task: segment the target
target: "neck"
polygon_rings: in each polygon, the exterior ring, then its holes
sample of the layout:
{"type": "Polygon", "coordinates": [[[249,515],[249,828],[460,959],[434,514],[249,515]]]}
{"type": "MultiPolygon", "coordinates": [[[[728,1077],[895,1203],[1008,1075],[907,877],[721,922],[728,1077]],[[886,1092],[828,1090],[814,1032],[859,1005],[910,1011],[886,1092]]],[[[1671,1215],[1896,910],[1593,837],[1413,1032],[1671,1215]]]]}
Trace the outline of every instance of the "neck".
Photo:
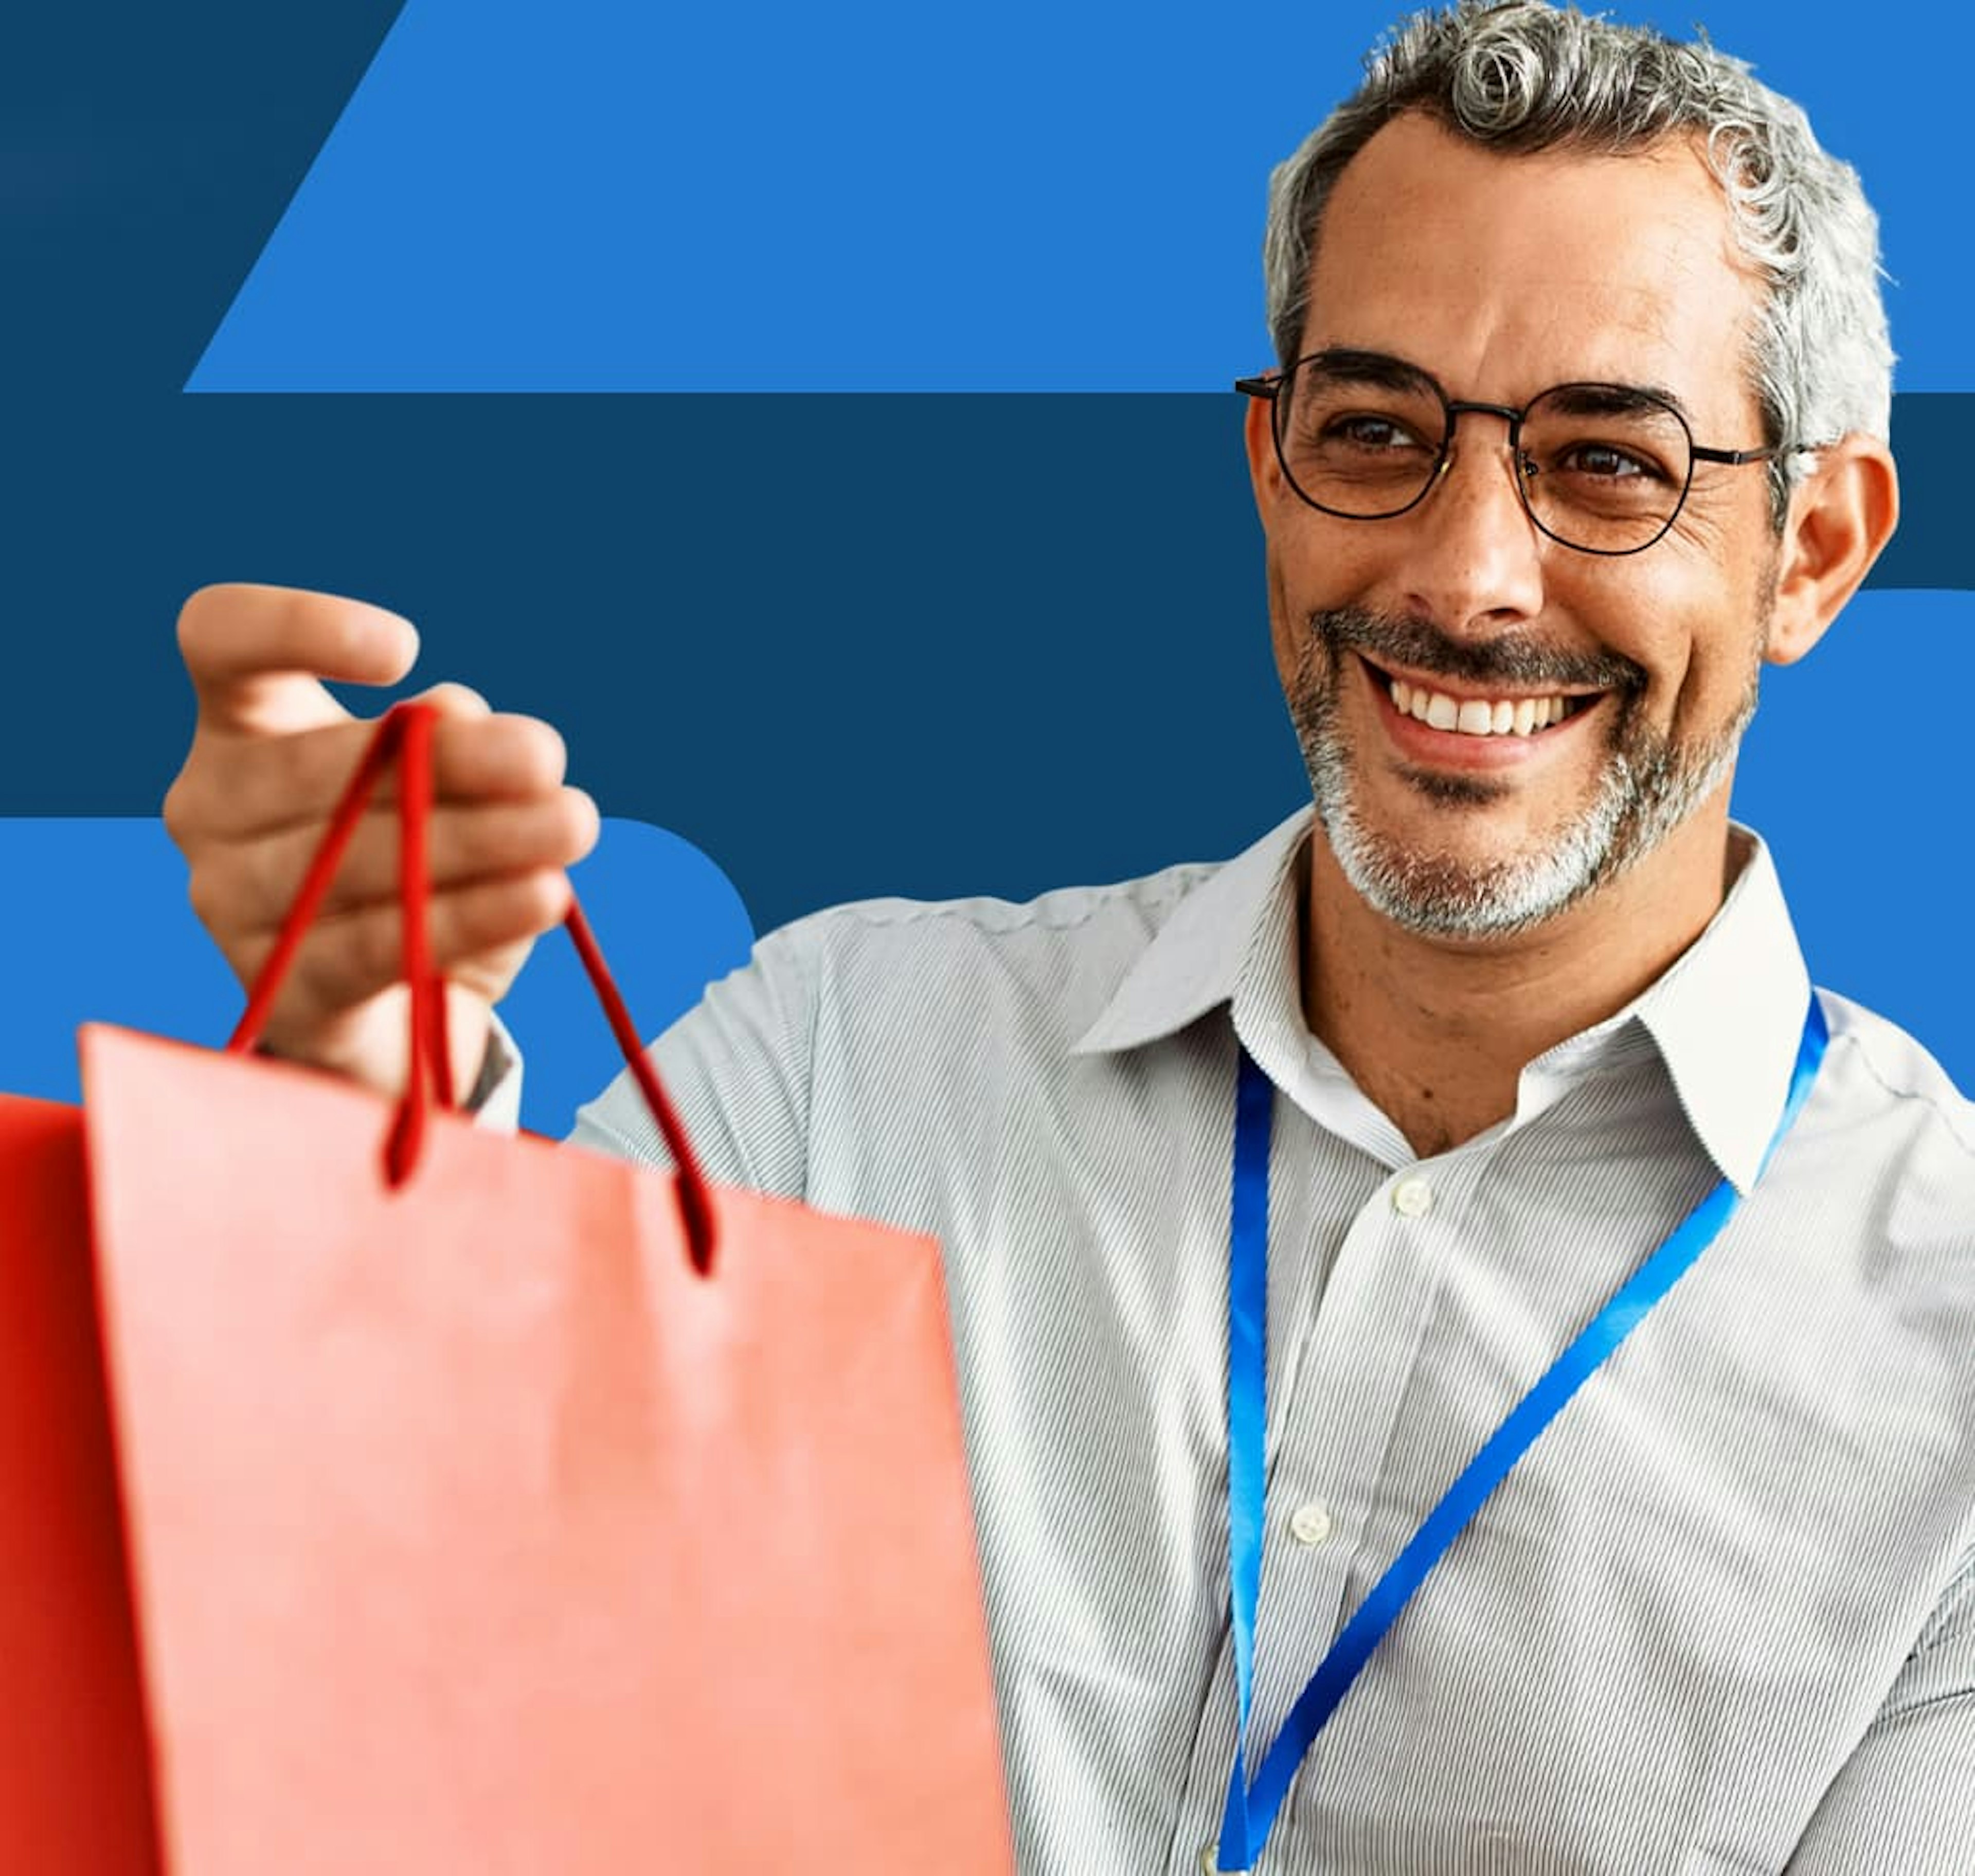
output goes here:
{"type": "Polygon", "coordinates": [[[1645,991],[1698,937],[1722,902],[1729,877],[1726,799],[1698,812],[1638,865],[1556,918],[1514,938],[1482,941],[1426,938],[1403,929],[1366,905],[1345,878],[1319,827],[1313,833],[1303,987],[1305,1020],[1421,1158],[1449,1150],[1513,1113],[1522,1069],[1557,1043],[1612,1014],[1645,991]]]}

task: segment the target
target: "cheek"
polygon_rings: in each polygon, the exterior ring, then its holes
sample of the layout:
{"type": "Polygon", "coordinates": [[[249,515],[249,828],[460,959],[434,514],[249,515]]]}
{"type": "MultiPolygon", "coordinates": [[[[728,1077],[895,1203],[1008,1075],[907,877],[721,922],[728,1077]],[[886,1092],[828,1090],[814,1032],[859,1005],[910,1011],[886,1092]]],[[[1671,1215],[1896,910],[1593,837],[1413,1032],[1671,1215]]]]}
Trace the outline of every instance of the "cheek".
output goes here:
{"type": "Polygon", "coordinates": [[[1726,512],[1691,500],[1671,534],[1645,557],[1664,557],[1649,572],[1653,584],[1639,599],[1641,626],[1652,647],[1651,655],[1635,654],[1654,675],[1655,688],[1676,696],[1680,719],[1691,715],[1714,719],[1740,704],[1760,655],[1773,596],[1779,556],[1774,534],[1753,511],[1726,512]]]}
{"type": "Polygon", "coordinates": [[[1291,497],[1285,498],[1265,527],[1268,599],[1279,662],[1286,649],[1293,655],[1300,649],[1309,616],[1314,611],[1365,602],[1368,591],[1366,563],[1374,557],[1367,552],[1381,544],[1365,525],[1333,523],[1291,497]]]}
{"type": "Polygon", "coordinates": [[[1746,695],[1760,639],[1763,589],[1730,581],[1718,566],[1694,570],[1691,577],[1668,577],[1645,583],[1630,597],[1628,641],[1612,639],[1613,648],[1639,664],[1648,675],[1641,708],[1648,720],[1677,737],[1710,731],[1739,708],[1746,695]]]}
{"type": "Polygon", "coordinates": [[[1297,666],[1307,629],[1306,623],[1313,604],[1292,591],[1284,560],[1271,534],[1264,557],[1271,644],[1279,678],[1287,685],[1297,666]]]}

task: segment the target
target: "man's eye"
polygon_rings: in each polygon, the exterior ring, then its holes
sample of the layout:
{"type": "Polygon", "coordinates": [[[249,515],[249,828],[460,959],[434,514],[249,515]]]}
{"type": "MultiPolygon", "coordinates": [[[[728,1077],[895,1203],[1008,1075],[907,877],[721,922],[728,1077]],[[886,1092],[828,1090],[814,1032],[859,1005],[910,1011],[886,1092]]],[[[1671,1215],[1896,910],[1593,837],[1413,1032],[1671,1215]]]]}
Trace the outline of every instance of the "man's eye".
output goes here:
{"type": "Polygon", "coordinates": [[[1418,437],[1408,428],[1393,418],[1368,413],[1336,416],[1324,425],[1321,440],[1327,445],[1343,445],[1372,452],[1410,449],[1421,447],[1418,437]]]}
{"type": "Polygon", "coordinates": [[[1586,442],[1570,446],[1553,458],[1552,467],[1557,470],[1600,481],[1643,480],[1663,483],[1668,479],[1665,468],[1655,458],[1609,443],[1586,442]]]}

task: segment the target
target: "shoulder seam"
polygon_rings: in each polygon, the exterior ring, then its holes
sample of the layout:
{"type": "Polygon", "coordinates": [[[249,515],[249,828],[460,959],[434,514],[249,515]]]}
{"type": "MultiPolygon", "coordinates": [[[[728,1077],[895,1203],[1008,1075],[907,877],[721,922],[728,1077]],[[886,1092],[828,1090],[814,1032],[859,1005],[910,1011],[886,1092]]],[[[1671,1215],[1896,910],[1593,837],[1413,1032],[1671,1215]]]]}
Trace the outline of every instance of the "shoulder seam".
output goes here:
{"type": "Polygon", "coordinates": [[[943,919],[965,922],[986,935],[1006,935],[1026,929],[1074,931],[1109,906],[1121,902],[1156,905],[1182,895],[1218,868],[1213,862],[1191,862],[1165,869],[1158,874],[1108,886],[1058,889],[1024,902],[984,898],[936,901],[868,899],[823,908],[797,923],[820,925],[838,921],[853,922],[867,928],[884,929],[943,919]],[[1086,903],[1075,915],[1052,918],[1037,914],[1037,908],[1049,900],[1074,894],[1087,895],[1086,903]],[[1010,923],[994,922],[980,916],[980,908],[1002,908],[1019,917],[1010,923]],[[1165,889],[1154,894],[1139,890],[1158,882],[1165,889]]]}
{"type": "Polygon", "coordinates": [[[1967,1155],[1975,1159],[1975,1142],[1964,1134],[1957,1117],[1931,1093],[1915,1088],[1896,1086],[1885,1078],[1858,1030],[1852,1030],[1832,1039],[1834,1043],[1848,1045],[1857,1056],[1864,1070],[1888,1096],[1897,1102],[1917,1102],[1939,1120],[1950,1136],[1967,1155]]]}

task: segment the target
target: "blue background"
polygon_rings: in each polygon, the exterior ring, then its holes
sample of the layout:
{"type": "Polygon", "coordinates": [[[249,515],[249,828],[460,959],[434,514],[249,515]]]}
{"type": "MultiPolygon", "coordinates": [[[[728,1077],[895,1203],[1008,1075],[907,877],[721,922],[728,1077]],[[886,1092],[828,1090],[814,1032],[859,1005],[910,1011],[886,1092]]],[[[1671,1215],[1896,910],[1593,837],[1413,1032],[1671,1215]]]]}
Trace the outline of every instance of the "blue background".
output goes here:
{"type": "MultiPolygon", "coordinates": [[[[292,0],[117,4],[14,21],[0,74],[0,211],[12,267],[0,319],[12,371],[4,481],[12,718],[0,755],[1,837],[15,865],[0,1085],[41,1088],[48,1073],[28,1031],[130,1009],[155,1027],[216,1038],[229,1011],[149,818],[182,757],[192,715],[170,629],[183,595],[213,578],[258,578],[357,593],[408,613],[426,635],[417,684],[451,675],[558,724],[606,814],[675,831],[669,845],[613,826],[590,896],[616,870],[603,936],[656,1030],[758,928],[846,896],[1037,890],[1235,850],[1305,796],[1267,656],[1258,550],[1228,379],[1269,362],[1257,264],[1265,172],[1347,88],[1386,6],[1080,7],[937,15],[893,5],[692,11],[621,0],[292,0]]],[[[1960,463],[1970,414],[1965,159],[1953,146],[1975,25],[1959,7],[1907,6],[1861,44],[1848,8],[1709,5],[1712,34],[1809,107],[1825,142],[1858,165],[1884,218],[1908,518],[1871,586],[1811,661],[1769,679],[1737,800],[1775,843],[1818,976],[1914,1027],[1966,1083],[1975,1077],[1975,1030],[1953,974],[1970,908],[1957,749],[1910,701],[1952,685],[1975,585],[1960,463]]],[[[534,1069],[529,1122],[552,1132],[608,1062],[595,1030],[518,1008],[534,1069]]]]}

